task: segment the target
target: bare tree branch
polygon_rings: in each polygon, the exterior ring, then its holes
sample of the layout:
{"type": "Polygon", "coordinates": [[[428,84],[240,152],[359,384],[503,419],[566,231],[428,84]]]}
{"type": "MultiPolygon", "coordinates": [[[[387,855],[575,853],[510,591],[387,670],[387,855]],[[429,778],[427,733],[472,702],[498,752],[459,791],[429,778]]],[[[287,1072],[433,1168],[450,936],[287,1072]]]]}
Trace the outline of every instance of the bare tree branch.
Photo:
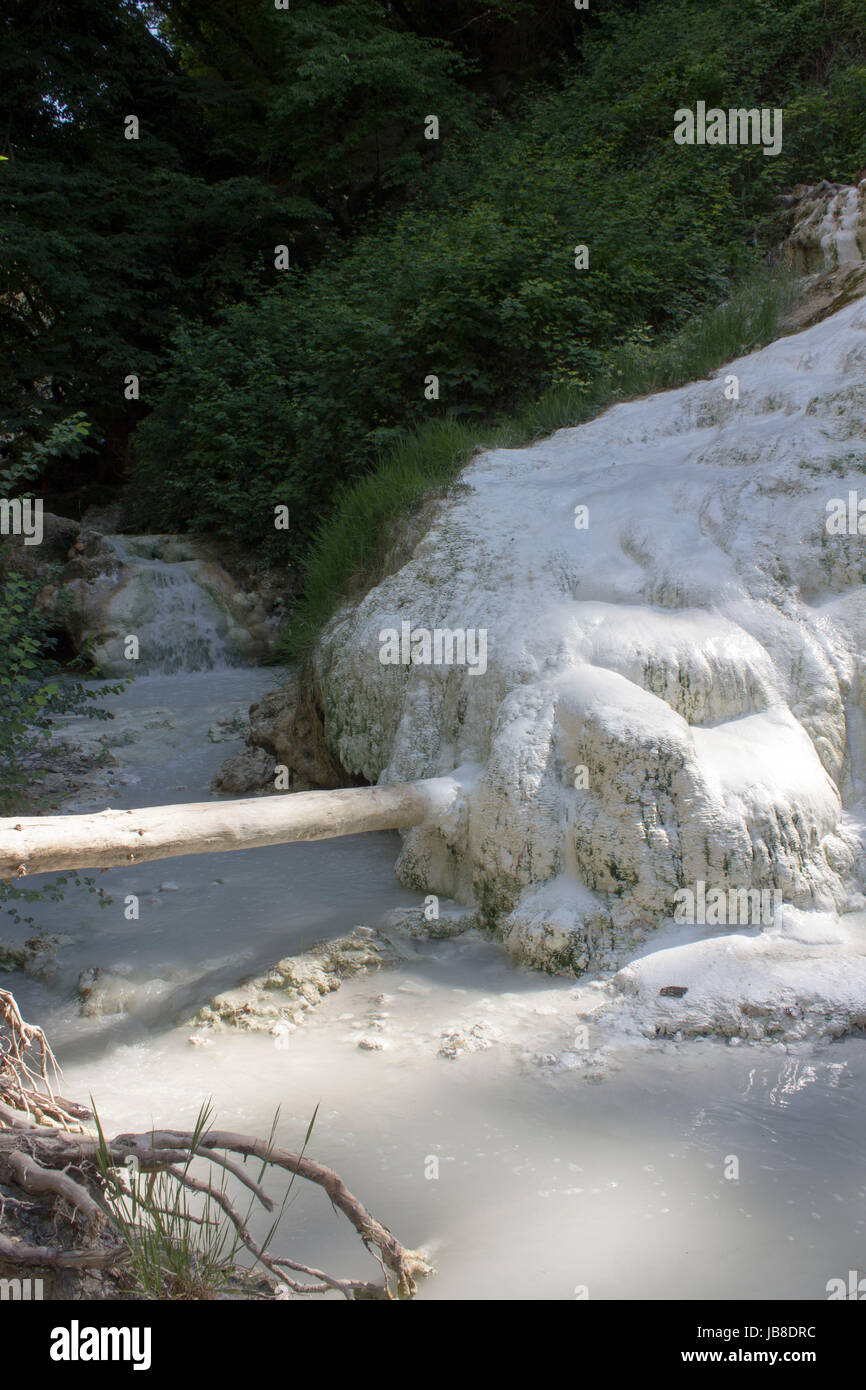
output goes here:
{"type": "MultiPolygon", "coordinates": [[[[110,1201],[129,1194],[115,1170],[133,1165],[146,1174],[165,1172],[177,1186],[214,1201],[250,1255],[284,1287],[300,1294],[338,1292],[348,1299],[411,1298],[416,1291],[416,1279],[432,1272],[422,1254],[405,1248],[385,1225],[375,1218],[334,1170],[306,1156],[257,1137],[231,1131],[165,1129],[123,1134],[109,1140],[83,1127],[82,1120],[94,1118],[88,1108],[62,1099],[53,1092],[61,1073],[42,1030],[25,1023],[12,996],[0,990],[0,1180],[35,1195],[59,1200],[86,1220],[88,1242],[70,1250],[13,1241],[0,1234],[0,1260],[14,1266],[60,1269],[118,1269],[131,1254],[116,1207],[109,1210],[110,1201]],[[382,1270],[383,1283],[337,1278],[323,1271],[268,1252],[254,1237],[224,1187],[215,1183],[213,1167],[238,1182],[265,1211],[275,1207],[261,1180],[252,1179],[235,1157],[260,1160],[263,1174],[278,1168],[322,1188],[333,1206],[348,1220],[382,1270]],[[188,1168],[195,1158],[213,1166],[206,1180],[193,1176],[188,1168]],[[289,1270],[314,1282],[292,1279],[289,1270]],[[98,1242],[107,1236],[113,1241],[109,1248],[98,1242]]],[[[182,1219],[200,1225],[212,1225],[184,1209],[182,1219]]]]}

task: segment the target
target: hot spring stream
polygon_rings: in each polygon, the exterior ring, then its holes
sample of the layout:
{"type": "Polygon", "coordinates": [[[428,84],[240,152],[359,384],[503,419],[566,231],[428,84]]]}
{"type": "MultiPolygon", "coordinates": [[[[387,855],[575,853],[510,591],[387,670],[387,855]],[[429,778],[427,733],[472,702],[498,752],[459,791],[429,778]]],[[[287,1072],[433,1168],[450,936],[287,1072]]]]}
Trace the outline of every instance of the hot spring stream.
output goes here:
{"type": "MultiPolygon", "coordinates": [[[[332,841],[171,860],[102,876],[114,904],[101,910],[92,896],[75,891],[62,906],[37,908],[39,924],[67,937],[48,980],[8,976],[26,1018],[44,1024],[64,1069],[66,1095],[93,1100],[108,1132],[192,1124],[203,1100],[211,1097],[220,1126],[266,1135],[279,1107],[278,1141],[299,1148],[316,1104],[320,1109],[308,1152],[339,1170],[351,1189],[409,1246],[426,1246],[439,1272],[419,1289],[421,1299],[539,1299],[610,1298],[826,1298],[826,1282],[866,1265],[864,1134],[866,1130],[866,1058],[859,1038],[820,1047],[653,1041],[590,1029],[591,1065],[564,1065],[575,1029],[576,997],[592,986],[515,968],[497,944],[471,934],[446,941],[407,941],[408,959],[398,966],[350,980],[328,997],[287,1040],[226,1029],[196,1048],[181,1021],[221,990],[316,942],[421,900],[394,879],[397,834],[377,834],[332,841]],[[75,981],[91,965],[125,976],[132,989],[127,1013],[82,1018],[75,981]],[[438,1054],[444,1031],[480,1026],[486,1045],[449,1059],[438,1054]],[[140,921],[124,919],[124,895],[140,896],[140,921]],[[358,1048],[372,1026],[382,1051],[358,1048]]],[[[110,704],[120,718],[89,733],[108,731],[119,766],[109,805],[127,807],[207,799],[211,773],[241,742],[211,742],[207,730],[275,683],[275,672],[228,668],[141,677],[110,704]]],[[[321,1192],[297,1184],[272,1249],[337,1274],[373,1278],[377,1269],[321,1192]]],[[[105,803],[79,797],[64,809],[102,809],[105,803]]]]}

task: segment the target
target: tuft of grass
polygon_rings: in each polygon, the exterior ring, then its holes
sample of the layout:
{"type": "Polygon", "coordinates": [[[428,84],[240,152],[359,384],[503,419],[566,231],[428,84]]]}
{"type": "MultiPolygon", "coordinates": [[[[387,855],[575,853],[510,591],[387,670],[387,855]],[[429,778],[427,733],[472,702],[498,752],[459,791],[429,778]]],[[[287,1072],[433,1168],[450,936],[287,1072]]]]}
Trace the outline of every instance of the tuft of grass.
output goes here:
{"type": "MultiPolygon", "coordinates": [[[[227,1289],[236,1264],[239,1239],[210,1192],[202,1201],[192,1201],[190,1191],[168,1171],[143,1172],[132,1166],[125,1182],[113,1167],[102,1127],[97,1116],[99,1140],[98,1162],[109,1212],[128,1250],[130,1286],[141,1297],[152,1300],[214,1299],[227,1289]]],[[[210,1107],[206,1104],[200,1111],[194,1127],[195,1148],[210,1126],[210,1107]]],[[[185,1178],[193,1161],[192,1157],[181,1167],[185,1178]]]]}
{"type": "MultiPolygon", "coordinates": [[[[208,1101],[200,1109],[193,1131],[189,1157],[174,1169],[140,1170],[136,1164],[119,1171],[115,1166],[95,1105],[93,1109],[98,1135],[97,1163],[103,1186],[103,1200],[127,1250],[130,1291],[147,1300],[212,1300],[237,1288],[240,1273],[239,1258],[245,1245],[240,1228],[228,1215],[224,1202],[229,1195],[221,1169],[220,1182],[215,1184],[212,1167],[208,1171],[206,1191],[193,1191],[184,1184],[194,1163],[207,1165],[207,1153],[199,1147],[212,1126],[212,1107],[208,1101]]],[[[285,1213],[294,1180],[294,1173],[260,1248],[267,1252],[285,1213]]],[[[300,1155],[305,1153],[319,1109],[316,1105],[300,1155]]],[[[268,1152],[273,1145],[280,1112],[276,1113],[267,1142],[268,1152]]],[[[239,1216],[246,1229],[255,1198],[239,1216]]],[[[257,1176],[259,1185],[269,1166],[266,1157],[257,1176]]]]}
{"type": "Polygon", "coordinates": [[[479,433],[449,417],[428,423],[410,434],[388,454],[382,457],[375,469],[342,492],[329,519],[313,542],[307,561],[303,598],[277,653],[280,660],[290,660],[310,650],[325,623],[345,597],[368,589],[383,576],[383,564],[395,538],[395,528],[430,496],[448,486],[479,445],[479,433]]]}
{"type": "Polygon", "coordinates": [[[365,593],[385,576],[399,531],[424,502],[447,491],[471,456],[481,448],[522,448],[561,429],[587,423],[615,403],[678,387],[708,376],[720,367],[772,341],[797,294],[797,277],[783,268],[760,267],[734,286],[727,300],[697,315],[674,334],[653,338],[647,331],[635,333],[609,350],[603,370],[592,381],[558,382],[511,417],[496,423],[466,425],[448,416],[414,430],[380,459],[372,471],[339,494],[335,508],[316,536],[307,559],[303,596],[279,642],[275,660],[287,663],[309,654],[323,628],[344,600],[365,593]]]}

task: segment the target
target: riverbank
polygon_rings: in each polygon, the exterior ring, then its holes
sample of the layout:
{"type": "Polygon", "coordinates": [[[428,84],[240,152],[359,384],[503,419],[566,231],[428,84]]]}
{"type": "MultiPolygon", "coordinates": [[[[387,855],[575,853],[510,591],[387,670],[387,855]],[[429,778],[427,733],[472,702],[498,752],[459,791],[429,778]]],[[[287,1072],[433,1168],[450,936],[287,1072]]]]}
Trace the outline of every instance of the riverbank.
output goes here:
{"type": "MultiPolygon", "coordinates": [[[[318,1105],[309,1151],[332,1166],[404,1240],[429,1250],[438,1274],[418,1287],[420,1299],[571,1298],[585,1284],[593,1297],[820,1297],[826,1280],[858,1266],[863,1237],[864,1186],[860,1166],[866,1070],[861,1040],[729,1042],[646,1036],[599,982],[546,976],[513,964],[499,943],[476,931],[423,930],[423,898],[400,887],[392,875],[399,837],[378,835],[218,856],[198,856],[101,876],[115,902],[101,911],[92,899],[71,894],[49,925],[71,938],[58,950],[50,976],[5,975],[28,1017],[45,1025],[63,1064],[66,1094],[94,1098],[102,1122],[111,1133],[157,1124],[190,1125],[209,1096],[221,1125],[267,1134],[278,1110],[277,1142],[298,1146],[318,1105]],[[208,1002],[322,940],[336,941],[357,925],[381,929],[400,948],[388,959],[327,989],[294,1029],[194,1028],[190,1020],[208,1002]],[[98,967],[126,984],[118,1012],[85,1013],[77,982],[86,967],[98,967]],[[140,898],[138,921],[123,916],[128,892],[140,898]],[[729,1155],[739,1156],[739,1178],[725,1177],[729,1155]],[[779,1248],[791,1256],[780,1272],[779,1248]]],[[[239,744],[212,741],[207,732],[270,684],[273,673],[247,670],[143,678],[111,702],[137,736],[114,749],[126,782],[116,804],[142,805],[203,798],[217,764],[239,744]]],[[[319,1194],[301,1192],[279,1234],[276,1252],[357,1277],[370,1277],[366,1257],[333,1222],[319,1194]]]]}

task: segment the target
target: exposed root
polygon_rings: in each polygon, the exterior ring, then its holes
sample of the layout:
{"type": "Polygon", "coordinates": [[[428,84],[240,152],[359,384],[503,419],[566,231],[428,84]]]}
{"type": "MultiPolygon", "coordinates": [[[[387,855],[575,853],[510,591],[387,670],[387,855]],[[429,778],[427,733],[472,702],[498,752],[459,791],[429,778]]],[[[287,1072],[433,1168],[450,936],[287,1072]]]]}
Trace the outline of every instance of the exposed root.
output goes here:
{"type": "Polygon", "coordinates": [[[79,1212],[86,1218],[91,1235],[100,1229],[104,1219],[104,1213],[81,1182],[70,1177],[65,1173],[46,1168],[25,1152],[14,1149],[4,1156],[5,1165],[12,1180],[24,1190],[30,1193],[44,1193],[51,1194],[64,1201],[75,1211],[79,1212]]]}
{"type": "MultiPolygon", "coordinates": [[[[405,1299],[414,1296],[417,1278],[433,1272],[421,1254],[408,1249],[353,1196],[337,1172],[301,1154],[275,1146],[271,1141],[229,1131],[156,1130],[119,1135],[111,1140],[82,1127],[81,1120],[94,1117],[87,1108],[61,1099],[53,1090],[61,1074],[42,1030],[25,1024],[12,996],[0,990],[0,1180],[32,1194],[54,1197],[64,1204],[74,1227],[77,1216],[87,1223],[74,1250],[22,1244],[0,1236],[0,1261],[8,1265],[62,1269],[118,1269],[130,1257],[129,1229],[118,1216],[117,1200],[128,1193],[122,1173],[167,1174],[177,1188],[197,1194],[218,1208],[254,1261],[272,1276],[280,1293],[290,1291],[305,1295],[335,1291],[350,1299],[405,1299]],[[212,1170],[229,1175],[264,1209],[272,1212],[274,1204],[261,1182],[266,1172],[278,1168],[321,1187],[336,1210],[345,1216],[382,1270],[383,1283],[336,1278],[319,1269],[274,1256],[252,1236],[246,1221],[212,1170]],[[205,1180],[195,1176],[188,1169],[195,1158],[213,1165],[205,1180]],[[262,1171],[257,1181],[242,1166],[249,1159],[259,1160],[262,1171]]],[[[183,1209],[183,1220],[196,1225],[212,1223],[183,1209]]],[[[150,1213],[165,1211],[155,1203],[150,1213]]]]}
{"type": "Polygon", "coordinates": [[[0,990],[0,1106],[0,1119],[6,1119],[3,1110],[21,1111],[33,1121],[44,1119],[67,1128],[77,1127],[76,1122],[91,1117],[89,1109],[54,1094],[52,1082],[58,1085],[61,1073],[53,1053],[41,1028],[25,1023],[14,998],[8,991],[0,990]]]}
{"type": "Polygon", "coordinates": [[[126,1252],[125,1246],[115,1246],[105,1249],[79,1250],[62,1251],[51,1247],[26,1245],[20,1242],[13,1242],[0,1234],[0,1261],[19,1267],[32,1267],[65,1270],[106,1269],[116,1267],[122,1260],[126,1252]]]}

